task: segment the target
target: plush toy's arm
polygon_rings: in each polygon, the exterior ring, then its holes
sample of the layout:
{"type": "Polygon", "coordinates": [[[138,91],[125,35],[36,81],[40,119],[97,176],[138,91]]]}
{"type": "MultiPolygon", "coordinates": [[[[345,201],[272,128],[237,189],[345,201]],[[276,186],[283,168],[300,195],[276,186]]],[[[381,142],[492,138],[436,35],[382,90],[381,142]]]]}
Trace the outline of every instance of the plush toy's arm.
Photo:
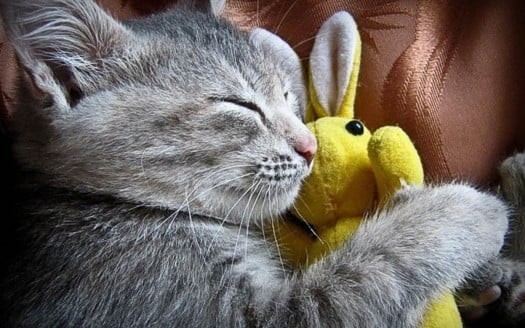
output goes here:
{"type": "Polygon", "coordinates": [[[392,126],[387,126],[379,129],[374,132],[368,146],[368,151],[374,173],[376,178],[379,195],[379,199],[383,202],[391,195],[402,187],[403,183],[411,185],[419,185],[423,184],[424,179],[422,163],[415,147],[407,135],[401,128],[392,126]]]}

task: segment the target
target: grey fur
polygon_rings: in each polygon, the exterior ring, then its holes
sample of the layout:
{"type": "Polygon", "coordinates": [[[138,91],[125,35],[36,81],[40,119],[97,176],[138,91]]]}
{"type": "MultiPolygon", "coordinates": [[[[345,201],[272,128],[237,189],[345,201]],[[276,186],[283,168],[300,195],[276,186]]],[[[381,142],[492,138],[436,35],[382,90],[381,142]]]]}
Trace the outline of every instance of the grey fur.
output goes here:
{"type": "Polygon", "coordinates": [[[507,226],[505,205],[495,197],[460,184],[418,188],[407,187],[395,195],[388,209],[369,218],[342,248],[302,272],[293,272],[280,258],[275,242],[262,232],[283,214],[297,195],[302,179],[309,173],[309,163],[300,152],[314,149],[312,136],[298,118],[305,92],[293,92],[303,85],[300,74],[286,76],[288,62],[212,15],[179,9],[142,20],[118,23],[89,1],[44,0],[39,1],[4,1],[2,7],[9,34],[37,94],[31,99],[28,87],[20,86],[25,100],[12,118],[15,156],[25,171],[20,198],[15,209],[19,217],[21,254],[17,255],[1,301],[8,326],[137,327],[154,326],[189,327],[412,327],[417,323],[428,300],[447,288],[456,288],[467,274],[498,254],[507,226]]]}
{"type": "Polygon", "coordinates": [[[478,270],[472,273],[458,292],[458,303],[469,311],[473,308],[479,311],[479,296],[492,286],[497,285],[501,291],[501,297],[487,306],[483,305],[486,314],[480,319],[470,325],[477,327],[525,327],[525,153],[518,153],[508,158],[500,165],[499,170],[501,181],[501,191],[504,197],[508,202],[512,210],[509,229],[503,249],[499,257],[486,263],[478,270]]]}
{"type": "Polygon", "coordinates": [[[501,180],[501,189],[504,196],[513,209],[513,217],[510,223],[509,233],[507,237],[506,246],[502,253],[509,258],[519,260],[525,260],[525,153],[518,153],[506,159],[501,165],[499,169],[501,180]]]}

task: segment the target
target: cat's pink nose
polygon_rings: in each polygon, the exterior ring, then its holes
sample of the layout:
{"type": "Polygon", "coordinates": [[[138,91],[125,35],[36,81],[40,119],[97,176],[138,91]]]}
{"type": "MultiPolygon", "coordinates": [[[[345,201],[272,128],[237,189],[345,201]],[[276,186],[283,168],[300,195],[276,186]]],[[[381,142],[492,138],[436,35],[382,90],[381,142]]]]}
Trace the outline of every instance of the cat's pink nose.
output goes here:
{"type": "Polygon", "coordinates": [[[313,135],[309,134],[308,135],[301,139],[296,142],[295,148],[296,152],[302,156],[307,162],[309,164],[312,162],[316,152],[317,152],[317,143],[316,139],[313,135]]]}

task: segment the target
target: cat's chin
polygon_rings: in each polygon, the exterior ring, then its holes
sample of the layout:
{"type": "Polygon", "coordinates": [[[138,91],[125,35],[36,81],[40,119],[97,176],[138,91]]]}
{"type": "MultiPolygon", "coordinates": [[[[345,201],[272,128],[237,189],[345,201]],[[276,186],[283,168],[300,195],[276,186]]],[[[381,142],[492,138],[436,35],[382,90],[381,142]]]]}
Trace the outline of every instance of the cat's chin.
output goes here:
{"type": "Polygon", "coordinates": [[[299,186],[295,186],[285,190],[276,188],[250,194],[245,193],[241,193],[237,190],[224,191],[218,191],[213,195],[209,195],[206,200],[201,200],[200,204],[203,210],[201,214],[214,217],[235,224],[261,223],[266,221],[278,219],[282,213],[286,212],[291,207],[299,192],[299,186]]]}

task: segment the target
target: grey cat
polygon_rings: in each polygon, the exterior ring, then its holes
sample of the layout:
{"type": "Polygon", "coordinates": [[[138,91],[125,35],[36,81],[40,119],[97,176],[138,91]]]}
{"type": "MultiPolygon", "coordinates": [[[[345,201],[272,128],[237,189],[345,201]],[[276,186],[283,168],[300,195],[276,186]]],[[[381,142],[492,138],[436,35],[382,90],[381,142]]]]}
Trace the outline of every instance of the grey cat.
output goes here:
{"type": "Polygon", "coordinates": [[[212,14],[221,9],[221,2],[195,3],[142,19],[119,23],[91,1],[41,0],[2,1],[3,17],[8,35],[26,72],[18,88],[22,101],[10,121],[15,158],[23,172],[13,213],[17,218],[19,246],[2,291],[2,320],[6,326],[39,327],[151,327],[412,327],[418,323],[428,301],[444,290],[456,288],[473,271],[499,254],[507,228],[507,208],[499,198],[462,184],[405,188],[395,195],[386,210],[371,216],[342,248],[303,271],[293,271],[280,257],[277,247],[265,230],[282,217],[297,195],[303,178],[308,174],[316,148],[315,140],[300,120],[305,104],[304,82],[299,60],[284,42],[266,31],[242,32],[212,14]]]}
{"type": "Polygon", "coordinates": [[[500,189],[502,194],[511,207],[510,225],[505,244],[499,256],[486,263],[478,270],[470,275],[458,291],[458,303],[465,314],[466,323],[473,327],[525,327],[525,153],[519,153],[505,160],[500,166],[499,171],[501,179],[500,189]]]}

